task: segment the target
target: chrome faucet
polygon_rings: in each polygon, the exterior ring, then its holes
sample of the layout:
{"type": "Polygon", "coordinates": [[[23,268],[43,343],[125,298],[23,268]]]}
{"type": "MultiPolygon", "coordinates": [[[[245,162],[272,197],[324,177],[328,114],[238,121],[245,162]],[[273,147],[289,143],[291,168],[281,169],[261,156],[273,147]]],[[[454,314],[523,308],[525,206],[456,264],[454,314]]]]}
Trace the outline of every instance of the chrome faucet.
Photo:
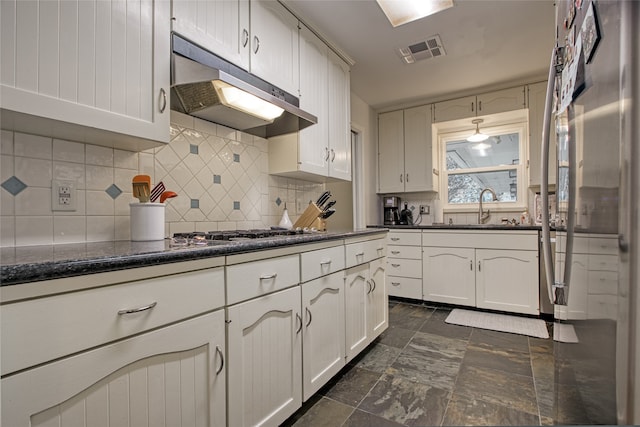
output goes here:
{"type": "Polygon", "coordinates": [[[484,188],[480,193],[479,201],[478,224],[482,224],[489,218],[490,214],[490,210],[488,208],[485,214],[483,211],[482,203],[483,201],[483,196],[485,192],[490,192],[492,195],[492,201],[498,201],[496,194],[493,189],[489,188],[484,188]]]}

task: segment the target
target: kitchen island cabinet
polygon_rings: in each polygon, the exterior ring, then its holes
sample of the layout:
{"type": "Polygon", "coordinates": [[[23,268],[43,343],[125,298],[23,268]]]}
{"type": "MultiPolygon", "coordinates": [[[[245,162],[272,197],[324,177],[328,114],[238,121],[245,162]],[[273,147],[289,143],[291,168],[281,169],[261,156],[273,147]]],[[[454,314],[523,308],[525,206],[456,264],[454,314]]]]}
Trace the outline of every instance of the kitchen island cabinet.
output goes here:
{"type": "Polygon", "coordinates": [[[169,88],[170,84],[169,1],[125,1],[112,3],[95,0],[75,0],[62,2],[36,1],[1,1],[2,37],[0,104],[2,111],[2,128],[11,130],[135,151],[140,151],[169,142],[169,88]]]}

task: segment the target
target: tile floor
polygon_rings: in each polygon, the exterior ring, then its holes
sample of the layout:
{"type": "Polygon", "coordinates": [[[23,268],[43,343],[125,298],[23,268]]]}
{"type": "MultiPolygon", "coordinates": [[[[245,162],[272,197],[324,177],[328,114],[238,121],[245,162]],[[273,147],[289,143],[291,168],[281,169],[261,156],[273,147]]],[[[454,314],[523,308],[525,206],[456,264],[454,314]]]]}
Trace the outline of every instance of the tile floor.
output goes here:
{"type": "Polygon", "coordinates": [[[328,384],[285,422],[283,426],[327,427],[362,426],[493,425],[553,425],[553,392],[554,376],[553,341],[444,323],[451,309],[391,300],[389,307],[389,328],[357,358],[347,366],[328,384]]]}

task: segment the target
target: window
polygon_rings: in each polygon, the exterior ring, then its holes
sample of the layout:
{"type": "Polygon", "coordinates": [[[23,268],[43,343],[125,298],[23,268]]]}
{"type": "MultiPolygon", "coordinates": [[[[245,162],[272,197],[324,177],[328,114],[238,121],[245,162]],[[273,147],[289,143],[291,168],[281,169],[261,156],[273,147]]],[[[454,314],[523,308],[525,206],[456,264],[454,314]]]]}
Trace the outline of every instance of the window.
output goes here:
{"type": "MultiPolygon", "coordinates": [[[[454,210],[477,209],[481,191],[486,188],[491,188],[496,194],[498,201],[492,202],[491,193],[485,193],[483,203],[491,203],[494,209],[514,210],[526,207],[526,191],[527,137],[527,123],[526,118],[517,120],[511,119],[512,123],[489,124],[481,128],[482,133],[489,135],[488,139],[482,142],[470,142],[465,139],[476,131],[470,119],[466,121],[466,128],[460,127],[460,121],[456,121],[455,130],[447,132],[447,124],[438,127],[438,138],[442,155],[441,162],[442,178],[442,199],[444,210],[454,210]]],[[[497,123],[497,120],[490,119],[484,121],[497,123]]]]}

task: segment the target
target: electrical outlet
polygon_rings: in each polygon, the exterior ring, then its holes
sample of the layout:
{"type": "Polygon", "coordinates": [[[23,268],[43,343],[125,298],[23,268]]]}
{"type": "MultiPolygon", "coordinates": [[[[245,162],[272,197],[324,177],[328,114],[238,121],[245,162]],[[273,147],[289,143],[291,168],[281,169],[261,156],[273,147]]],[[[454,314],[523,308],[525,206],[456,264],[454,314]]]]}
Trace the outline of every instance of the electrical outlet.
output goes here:
{"type": "Polygon", "coordinates": [[[430,206],[428,205],[420,205],[419,210],[419,211],[421,215],[425,214],[429,214],[430,212],[430,206]]]}
{"type": "Polygon", "coordinates": [[[52,211],[76,211],[77,200],[76,183],[73,181],[57,180],[52,180],[52,211]]]}

